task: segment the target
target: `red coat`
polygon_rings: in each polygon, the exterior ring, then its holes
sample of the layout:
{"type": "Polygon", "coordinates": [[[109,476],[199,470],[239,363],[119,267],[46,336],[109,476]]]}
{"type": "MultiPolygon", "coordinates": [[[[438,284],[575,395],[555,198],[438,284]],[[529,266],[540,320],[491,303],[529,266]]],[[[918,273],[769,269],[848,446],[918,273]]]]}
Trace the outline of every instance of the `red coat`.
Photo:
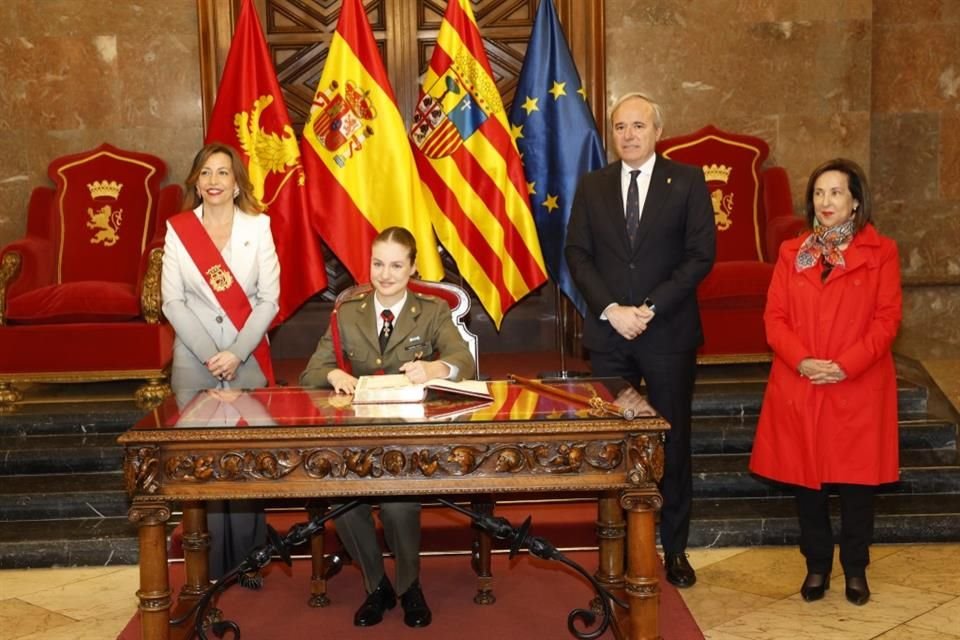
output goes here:
{"type": "Polygon", "coordinates": [[[898,250],[893,241],[880,235],[871,224],[858,232],[844,254],[846,268],[836,268],[822,284],[820,264],[798,273],[793,265],[803,238],[786,241],[781,246],[769,292],[764,317],[767,339],[774,353],[749,467],[757,475],[818,490],[822,482],[873,485],[896,481],[899,473],[898,442],[897,385],[891,347],[900,323],[902,302],[898,250]],[[843,382],[816,386],[798,374],[798,364],[806,357],[834,360],[848,376],[843,382]]]}

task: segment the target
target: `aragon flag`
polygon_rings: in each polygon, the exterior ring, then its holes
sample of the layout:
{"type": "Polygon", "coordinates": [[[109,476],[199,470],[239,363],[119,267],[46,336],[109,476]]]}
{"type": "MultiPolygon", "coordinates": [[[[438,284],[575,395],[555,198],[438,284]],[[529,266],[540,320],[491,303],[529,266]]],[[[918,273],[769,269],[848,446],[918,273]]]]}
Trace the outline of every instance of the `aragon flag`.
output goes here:
{"type": "Polygon", "coordinates": [[[258,199],[264,204],[269,215],[281,269],[279,310],[275,324],[284,321],[307,299],[328,285],[319,237],[312,230],[304,185],[305,178],[298,145],[283,98],[259,19],[252,0],[244,0],[228,54],[206,138],[206,143],[219,142],[233,146],[244,159],[258,199]]]}
{"type": "Polygon", "coordinates": [[[506,310],[547,280],[520,159],[471,8],[470,0],[449,0],[430,64],[423,77],[419,101],[414,115],[410,136],[433,224],[441,243],[455,260],[462,274],[499,330],[506,310]]]}
{"type": "Polygon", "coordinates": [[[518,83],[510,118],[522,156],[534,216],[545,261],[551,277],[583,316],[586,312],[586,303],[574,284],[564,256],[567,226],[578,181],[581,175],[605,166],[606,159],[600,137],[574,62],[551,0],[541,0],[518,83]]]}
{"type": "Polygon", "coordinates": [[[389,226],[402,226],[411,231],[417,240],[419,273],[423,279],[442,280],[443,270],[436,241],[423,200],[423,192],[406,136],[406,130],[367,18],[360,0],[344,0],[301,143],[308,177],[308,189],[314,210],[314,227],[358,283],[369,281],[369,267],[372,242],[378,232],[389,226]]]}

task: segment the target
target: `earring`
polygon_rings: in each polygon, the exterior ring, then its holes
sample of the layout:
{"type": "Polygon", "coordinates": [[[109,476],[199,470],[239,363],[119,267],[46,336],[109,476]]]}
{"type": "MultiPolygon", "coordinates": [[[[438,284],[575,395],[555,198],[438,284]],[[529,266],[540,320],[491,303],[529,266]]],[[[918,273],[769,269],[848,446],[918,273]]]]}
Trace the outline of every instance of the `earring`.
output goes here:
{"type": "Polygon", "coordinates": [[[240,192],[240,191],[239,187],[235,186],[233,193],[233,198],[235,199],[239,196],[240,192]]]}

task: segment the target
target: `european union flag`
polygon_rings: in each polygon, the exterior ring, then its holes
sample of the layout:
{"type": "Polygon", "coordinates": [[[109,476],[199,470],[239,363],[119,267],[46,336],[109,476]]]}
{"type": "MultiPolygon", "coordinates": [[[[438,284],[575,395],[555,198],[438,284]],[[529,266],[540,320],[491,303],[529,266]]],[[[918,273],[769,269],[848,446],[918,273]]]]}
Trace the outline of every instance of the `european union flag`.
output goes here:
{"type": "Polygon", "coordinates": [[[533,213],[545,262],[550,276],[583,315],[587,306],[573,283],[563,254],[567,225],[578,180],[581,174],[606,166],[606,156],[576,68],[551,0],[541,0],[509,117],[522,158],[533,213]]]}

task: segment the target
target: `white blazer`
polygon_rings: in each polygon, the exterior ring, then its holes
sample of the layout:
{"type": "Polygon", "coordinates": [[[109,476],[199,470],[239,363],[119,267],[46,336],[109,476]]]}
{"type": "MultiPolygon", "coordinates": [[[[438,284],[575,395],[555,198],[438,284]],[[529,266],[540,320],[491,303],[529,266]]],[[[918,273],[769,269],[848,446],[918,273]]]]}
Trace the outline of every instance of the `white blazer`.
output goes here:
{"type": "MultiPolygon", "coordinates": [[[[280,268],[270,227],[270,217],[264,214],[248,215],[236,208],[228,247],[228,266],[248,297],[253,310],[242,329],[234,326],[169,222],[166,230],[161,286],[163,312],[175,330],[174,368],[187,365],[183,358],[191,356],[201,365],[218,352],[227,349],[245,363],[269,327],[278,310],[280,268]]],[[[192,211],[198,218],[202,216],[202,205],[192,211]]]]}

